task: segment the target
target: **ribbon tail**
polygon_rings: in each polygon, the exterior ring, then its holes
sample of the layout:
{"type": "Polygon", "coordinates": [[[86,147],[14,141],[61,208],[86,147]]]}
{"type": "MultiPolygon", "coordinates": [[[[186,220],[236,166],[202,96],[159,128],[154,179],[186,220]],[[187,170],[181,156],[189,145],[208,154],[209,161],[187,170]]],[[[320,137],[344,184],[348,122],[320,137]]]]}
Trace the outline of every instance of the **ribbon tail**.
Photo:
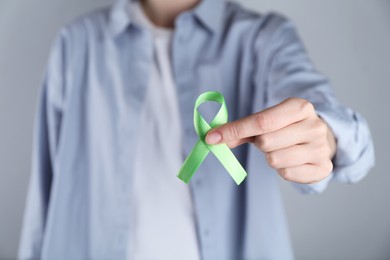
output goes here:
{"type": "Polygon", "coordinates": [[[198,141],[191,151],[190,153],[184,162],[177,176],[180,179],[185,183],[188,184],[192,177],[206,157],[210,151],[204,143],[200,140],[198,140],[198,141]]]}
{"type": "Polygon", "coordinates": [[[247,174],[245,170],[237,159],[233,153],[226,144],[218,144],[220,145],[209,146],[211,151],[217,158],[224,167],[228,172],[236,183],[238,185],[246,178],[247,174]]]}

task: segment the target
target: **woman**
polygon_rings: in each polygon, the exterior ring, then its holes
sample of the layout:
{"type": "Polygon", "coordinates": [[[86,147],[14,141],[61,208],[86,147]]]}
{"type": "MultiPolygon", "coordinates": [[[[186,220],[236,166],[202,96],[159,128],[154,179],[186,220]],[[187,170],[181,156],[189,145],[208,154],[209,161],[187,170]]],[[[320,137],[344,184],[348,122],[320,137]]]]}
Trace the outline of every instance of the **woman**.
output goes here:
{"type": "MultiPolygon", "coordinates": [[[[38,114],[32,174],[20,249],[20,258],[70,259],[292,259],[293,255],[275,172],[305,193],[318,193],[323,191],[331,179],[347,182],[355,182],[361,179],[373,165],[374,155],[370,132],[363,118],[337,101],[326,78],[317,72],[310,61],[291,22],[277,14],[257,14],[232,3],[216,0],[162,0],[129,1],[121,0],[110,8],[99,10],[84,16],[62,29],[54,45],[48,64],[38,114]],[[227,143],[248,172],[247,180],[237,187],[214,156],[208,156],[187,187],[176,175],[184,159],[198,139],[192,123],[193,104],[199,94],[211,90],[221,92],[225,97],[231,122],[210,131],[205,138],[209,144],[227,143]]],[[[216,113],[214,107],[206,106],[201,111],[205,118],[212,119],[216,113]]]]}

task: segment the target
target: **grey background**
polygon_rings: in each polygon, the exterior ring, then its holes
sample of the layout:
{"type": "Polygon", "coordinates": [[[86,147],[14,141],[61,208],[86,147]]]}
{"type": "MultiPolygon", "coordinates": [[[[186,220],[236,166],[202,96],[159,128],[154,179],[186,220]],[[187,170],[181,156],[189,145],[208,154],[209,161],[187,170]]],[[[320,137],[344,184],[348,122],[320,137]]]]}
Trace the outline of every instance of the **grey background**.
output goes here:
{"type": "MultiPolygon", "coordinates": [[[[324,0],[320,1],[302,0],[291,1],[271,0],[246,0],[240,2],[262,12],[269,10],[278,10],[294,20],[317,67],[331,78],[338,97],[349,106],[357,110],[366,117],[370,124],[376,147],[377,164],[368,177],[357,185],[332,184],[324,194],[319,196],[302,196],[286,182],[281,181],[281,187],[283,192],[297,259],[390,259],[390,176],[386,159],[389,160],[390,132],[388,101],[390,92],[390,0],[324,0]]],[[[99,6],[110,4],[112,0],[37,0],[33,1],[11,0],[0,0],[0,259],[12,259],[16,256],[30,167],[32,128],[38,90],[51,43],[55,34],[61,26],[80,14],[99,6]]]]}

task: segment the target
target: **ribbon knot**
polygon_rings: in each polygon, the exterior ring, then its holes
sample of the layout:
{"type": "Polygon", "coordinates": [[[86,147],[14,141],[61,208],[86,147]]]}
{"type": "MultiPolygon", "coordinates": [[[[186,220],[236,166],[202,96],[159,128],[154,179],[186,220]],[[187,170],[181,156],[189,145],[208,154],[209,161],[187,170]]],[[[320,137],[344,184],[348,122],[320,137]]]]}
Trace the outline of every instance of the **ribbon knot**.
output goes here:
{"type": "Polygon", "coordinates": [[[226,144],[208,145],[205,140],[207,132],[214,128],[227,123],[228,119],[228,112],[224,98],[222,94],[218,92],[213,91],[211,92],[205,92],[199,96],[195,103],[194,110],[194,126],[199,139],[184,162],[177,176],[179,178],[184,182],[188,184],[193,175],[197,170],[208,154],[208,153],[212,152],[228,172],[236,183],[238,185],[246,178],[247,174],[245,170],[232,152],[226,144]],[[212,101],[222,104],[220,108],[213,120],[208,124],[206,120],[201,115],[198,110],[198,107],[203,103],[207,102],[212,101]]]}

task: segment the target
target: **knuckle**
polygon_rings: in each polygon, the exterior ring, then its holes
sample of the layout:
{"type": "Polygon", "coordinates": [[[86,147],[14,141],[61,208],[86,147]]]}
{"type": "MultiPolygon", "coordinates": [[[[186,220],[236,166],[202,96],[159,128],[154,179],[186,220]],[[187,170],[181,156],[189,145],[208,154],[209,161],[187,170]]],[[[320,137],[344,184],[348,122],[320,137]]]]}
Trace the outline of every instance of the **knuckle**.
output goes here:
{"type": "Polygon", "coordinates": [[[297,97],[290,97],[286,98],[284,102],[290,103],[294,103],[298,104],[305,100],[306,99],[304,99],[297,97]]]}
{"type": "Polygon", "coordinates": [[[314,112],[314,105],[312,103],[305,99],[299,98],[297,98],[297,101],[300,111],[308,115],[314,112]]]}
{"type": "Polygon", "coordinates": [[[332,173],[334,167],[333,163],[329,160],[324,166],[326,174],[329,175],[331,173],[332,173]]]}
{"type": "Polygon", "coordinates": [[[321,158],[328,158],[328,157],[330,153],[330,148],[326,145],[320,145],[318,149],[318,154],[319,154],[321,158]]]}
{"type": "Polygon", "coordinates": [[[321,167],[318,173],[318,179],[317,177],[316,182],[322,181],[323,180],[331,174],[333,170],[333,165],[330,161],[321,166],[321,167]]]}
{"type": "Polygon", "coordinates": [[[228,140],[233,140],[238,139],[239,135],[239,131],[236,125],[235,124],[231,124],[229,128],[228,127],[227,135],[224,137],[228,140]]]}
{"type": "Polygon", "coordinates": [[[315,111],[314,106],[312,103],[304,99],[303,99],[301,104],[302,110],[308,113],[309,115],[309,113],[313,113],[315,111]]]}
{"type": "Polygon", "coordinates": [[[325,136],[326,138],[327,132],[327,126],[323,121],[319,119],[320,120],[316,120],[316,122],[314,124],[314,131],[317,137],[318,136],[325,136]]]}
{"type": "Polygon", "coordinates": [[[270,166],[275,169],[279,168],[278,167],[278,159],[274,152],[273,154],[271,151],[271,153],[267,153],[267,161],[270,166]]]}
{"type": "Polygon", "coordinates": [[[331,149],[329,145],[325,145],[324,148],[324,153],[326,157],[326,158],[330,158],[330,157],[332,153],[331,149]]]}
{"type": "Polygon", "coordinates": [[[255,140],[256,145],[260,150],[265,151],[269,151],[270,143],[270,138],[266,135],[259,135],[261,136],[257,136],[255,140]]]}
{"type": "Polygon", "coordinates": [[[329,160],[331,153],[331,149],[328,145],[324,144],[321,142],[322,143],[315,144],[315,145],[311,151],[313,156],[315,156],[316,157],[312,157],[314,161],[321,163],[322,163],[325,161],[329,160]],[[315,158],[317,159],[314,159],[315,158]]]}
{"type": "Polygon", "coordinates": [[[293,179],[293,175],[291,171],[292,170],[290,170],[286,168],[285,168],[283,169],[282,169],[278,171],[280,175],[284,180],[288,181],[292,181],[293,179]]]}
{"type": "Polygon", "coordinates": [[[285,100],[285,101],[296,105],[299,112],[303,113],[307,115],[308,115],[312,114],[315,110],[314,105],[306,99],[293,97],[294,98],[289,98],[285,100]]]}
{"type": "Polygon", "coordinates": [[[261,136],[257,136],[256,138],[255,136],[255,146],[259,149],[263,151],[264,151],[263,148],[263,141],[261,140],[261,136]]]}
{"type": "Polygon", "coordinates": [[[255,117],[256,121],[256,124],[260,131],[267,131],[270,127],[270,118],[266,116],[262,113],[260,113],[255,117]]]}

